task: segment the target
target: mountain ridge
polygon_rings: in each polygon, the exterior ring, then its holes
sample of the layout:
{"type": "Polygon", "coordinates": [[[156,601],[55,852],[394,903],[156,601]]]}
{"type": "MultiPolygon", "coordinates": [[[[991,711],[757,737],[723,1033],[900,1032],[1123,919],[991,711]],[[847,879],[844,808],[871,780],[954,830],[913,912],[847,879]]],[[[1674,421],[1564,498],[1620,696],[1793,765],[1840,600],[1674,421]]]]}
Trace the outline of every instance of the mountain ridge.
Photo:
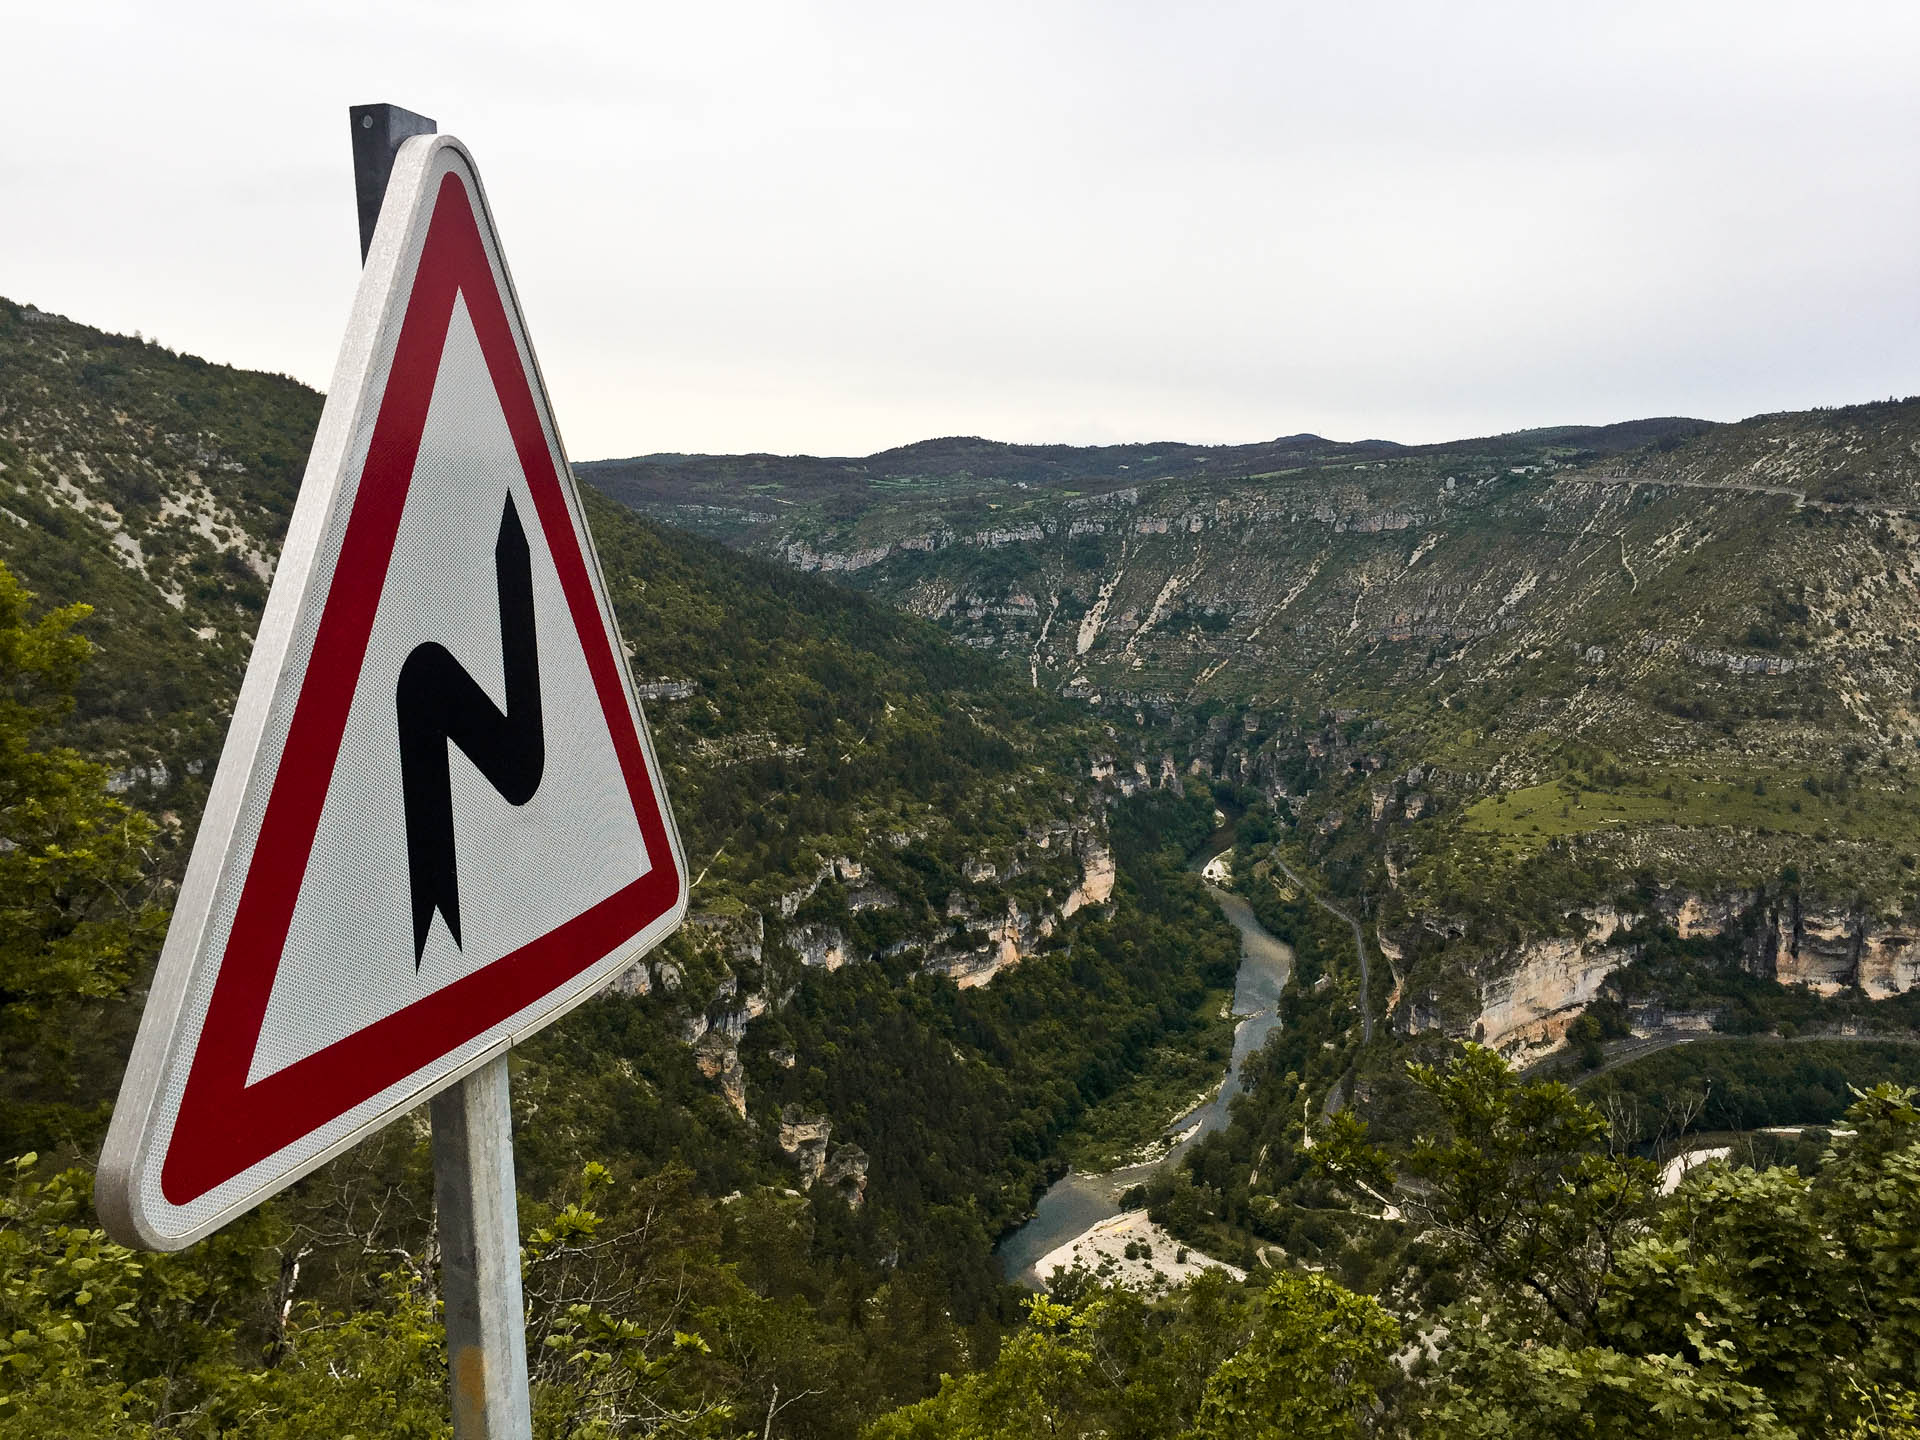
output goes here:
{"type": "Polygon", "coordinates": [[[907,485],[957,494],[987,490],[998,484],[1026,489],[1061,490],[1077,485],[1101,490],[1203,473],[1229,480],[1265,469],[1322,466],[1411,454],[1450,454],[1468,450],[1584,446],[1597,454],[1611,454],[1661,436],[1697,433],[1707,422],[1666,417],[1599,426],[1556,426],[1437,444],[1406,445],[1386,440],[1335,441],[1307,432],[1250,443],[1207,445],[1172,440],[1085,446],[995,441],[976,436],[934,437],[863,456],[665,454],[580,462],[581,477],[637,508],[695,504],[698,500],[771,485],[785,491],[782,502],[834,500],[841,518],[863,489],[877,485],[907,485]],[[1154,469],[1152,474],[1133,474],[1135,466],[1154,469]]]}
{"type": "MultiPolygon", "coordinates": [[[[1874,837],[1920,829],[1912,778],[1920,729],[1920,578],[1910,558],[1920,516],[1920,402],[1899,400],[1755,417],[1723,426],[1669,417],[1580,430],[1561,426],[1356,459],[1349,448],[1270,471],[1151,474],[1100,489],[1034,491],[1005,480],[948,491],[872,485],[837,510],[779,490],[779,476],[760,471],[749,510],[721,464],[707,468],[703,503],[635,502],[743,547],[882,597],[1025,669],[1030,685],[1087,703],[1116,729],[1109,762],[1123,788],[1227,784],[1282,822],[1294,862],[1322,869],[1350,899],[1369,895],[1391,978],[1376,1000],[1400,1034],[1486,1035],[1501,1044],[1554,1047],[1639,951],[1610,937],[1645,922],[1685,935],[1749,935],[1736,949],[1753,974],[1837,996],[1902,996],[1920,979],[1920,894],[1897,850],[1874,849],[1874,837]]],[[[623,495],[621,472],[588,465],[585,477],[623,495]]]]}

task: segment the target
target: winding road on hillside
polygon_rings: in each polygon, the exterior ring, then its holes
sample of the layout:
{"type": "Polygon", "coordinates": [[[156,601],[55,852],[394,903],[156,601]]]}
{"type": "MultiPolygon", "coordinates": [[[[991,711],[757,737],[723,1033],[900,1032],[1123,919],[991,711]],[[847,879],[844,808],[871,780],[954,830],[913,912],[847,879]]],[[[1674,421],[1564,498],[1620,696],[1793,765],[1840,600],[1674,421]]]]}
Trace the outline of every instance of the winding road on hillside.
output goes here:
{"type": "Polygon", "coordinates": [[[1324,898],[1283,861],[1276,856],[1273,861],[1286,875],[1322,908],[1345,922],[1352,930],[1359,959],[1361,981],[1359,1003],[1363,1033],[1363,1043],[1370,1044],[1373,1038],[1373,1022],[1370,1009],[1370,977],[1368,951],[1361,924],[1347,912],[1324,898]]]}

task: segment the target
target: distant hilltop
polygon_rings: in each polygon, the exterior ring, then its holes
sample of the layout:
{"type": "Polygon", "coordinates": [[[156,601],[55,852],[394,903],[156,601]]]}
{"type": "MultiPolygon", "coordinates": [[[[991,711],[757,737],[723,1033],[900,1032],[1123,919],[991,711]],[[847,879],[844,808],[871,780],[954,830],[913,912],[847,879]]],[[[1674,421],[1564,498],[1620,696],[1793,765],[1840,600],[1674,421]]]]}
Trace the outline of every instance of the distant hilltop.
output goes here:
{"type": "Polygon", "coordinates": [[[903,492],[963,495],[1005,486],[1028,490],[1087,491],[1186,477],[1234,478],[1287,470],[1410,456],[1490,454],[1528,458],[1545,449],[1597,459],[1665,440],[1690,437],[1712,428],[1708,421],[1666,416],[1602,426],[1551,427],[1480,439],[1414,447],[1376,438],[1342,443],[1306,432],[1243,445],[1199,445],[1173,441],[1097,446],[1017,444],[969,436],[933,438],[859,457],[754,454],[718,455],[665,453],[575,464],[583,478],[638,509],[664,504],[738,503],[748,492],[791,504],[903,492]]]}

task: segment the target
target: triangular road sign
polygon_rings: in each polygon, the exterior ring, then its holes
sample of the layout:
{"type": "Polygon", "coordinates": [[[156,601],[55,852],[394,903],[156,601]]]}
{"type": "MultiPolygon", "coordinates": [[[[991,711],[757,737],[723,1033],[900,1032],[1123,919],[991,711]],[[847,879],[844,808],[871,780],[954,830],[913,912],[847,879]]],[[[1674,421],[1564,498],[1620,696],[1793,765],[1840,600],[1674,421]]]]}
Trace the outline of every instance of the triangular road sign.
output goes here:
{"type": "Polygon", "coordinates": [[[190,1243],[569,1009],[677,926],[686,910],[685,864],[595,554],[471,157],[455,139],[409,139],[399,151],[349,331],[101,1162],[98,1206],[119,1239],[166,1250],[190,1243]]]}

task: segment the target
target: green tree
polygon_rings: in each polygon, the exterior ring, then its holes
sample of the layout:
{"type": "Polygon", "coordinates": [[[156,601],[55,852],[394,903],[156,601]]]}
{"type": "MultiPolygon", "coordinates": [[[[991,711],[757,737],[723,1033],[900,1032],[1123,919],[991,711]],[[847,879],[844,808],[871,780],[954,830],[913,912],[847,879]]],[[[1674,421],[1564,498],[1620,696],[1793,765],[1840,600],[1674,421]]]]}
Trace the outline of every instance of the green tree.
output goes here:
{"type": "Polygon", "coordinates": [[[1689,1177],[1659,1217],[1656,1230],[1624,1251],[1599,1316],[1597,1340],[1628,1355],[1677,1357],[1700,1374],[1751,1386],[1785,1422],[1803,1434],[1845,1422],[1874,1420],[1873,1393],[1920,1382],[1920,1113],[1914,1093],[1883,1084],[1860,1096],[1847,1112],[1847,1124],[1810,1180],[1789,1169],[1709,1166],[1689,1177]]]}
{"type": "Polygon", "coordinates": [[[1358,1190],[1395,1186],[1408,1214],[1464,1262],[1474,1293],[1442,1314],[1427,1337],[1439,1354],[1439,1378],[1405,1408],[1421,1411],[1436,1433],[1488,1440],[1528,1437],[1756,1437],[1900,1434],[1920,1371],[1920,1118],[1914,1093],[1885,1084],[1859,1096],[1811,1179],[1787,1168],[1701,1167],[1663,1204],[1651,1195],[1651,1165],[1621,1153],[1604,1117],[1563,1085],[1524,1083],[1493,1053],[1470,1045],[1448,1067],[1409,1067],[1416,1083],[1435,1104],[1441,1125],[1398,1157],[1368,1143],[1362,1124],[1349,1118],[1322,1127],[1321,1164],[1358,1190]]]}
{"type": "Polygon", "coordinates": [[[107,771],[70,749],[46,743],[51,728],[71,710],[74,686],[91,647],[73,628],[90,610],[77,604],[31,619],[32,597],[4,565],[0,565],[0,1080],[0,1148],[32,1143],[31,1130],[46,1129],[47,1112],[91,1097],[77,1090],[73,1070],[74,1040],[92,1032],[77,1019],[84,1005],[119,994],[161,931],[164,915],[143,898],[144,852],[154,833],[151,821],[106,794],[107,771]]]}
{"type": "Polygon", "coordinates": [[[84,1222],[87,1176],[70,1172],[43,1179],[36,1174],[37,1157],[29,1154],[12,1161],[9,1191],[0,1198],[0,1437],[135,1434],[135,1412],[147,1409],[146,1400],[124,1381],[111,1363],[113,1332],[135,1327],[145,1267],[130,1253],[84,1222]]]}
{"type": "Polygon", "coordinates": [[[1191,1440],[1331,1440],[1360,1435],[1390,1374],[1390,1355],[1399,1338],[1400,1327],[1373,1299],[1352,1293],[1320,1275],[1286,1272],[1276,1277],[1264,1296],[1249,1342],[1215,1371],[1206,1387],[1191,1440]]]}
{"type": "Polygon", "coordinates": [[[1474,1315],[1470,1306],[1460,1306],[1449,1317],[1450,1332],[1442,1356],[1443,1380],[1422,1408],[1431,1434],[1468,1440],[1730,1440],[1787,1440],[1801,1433],[1783,1423],[1757,1388],[1743,1383],[1717,1365],[1699,1366],[1680,1356],[1629,1354],[1604,1346],[1540,1343],[1511,1309],[1474,1315]]]}
{"type": "Polygon", "coordinates": [[[1070,1305],[1043,1295],[1028,1300],[1028,1320],[992,1365],[971,1375],[945,1378],[938,1395],[876,1421],[867,1440],[1020,1440],[1033,1436],[1103,1436],[1123,1440],[1218,1440],[1362,1435],[1390,1372],[1390,1356],[1400,1328],[1376,1303],[1317,1275],[1282,1273],[1263,1292],[1216,1270],[1165,1296],[1151,1298],[1119,1288],[1090,1290],[1070,1305]]]}
{"type": "Polygon", "coordinates": [[[1038,1295],[1027,1302],[1028,1323],[1007,1343],[994,1365],[966,1377],[946,1377],[937,1396],[879,1419],[867,1432],[867,1440],[1027,1440],[1031,1437],[1082,1437],[1104,1433],[1095,1401],[1096,1370],[1088,1332],[1095,1319],[1086,1308],[1078,1310],[1038,1295]]]}
{"type": "Polygon", "coordinates": [[[1484,1286],[1538,1310],[1541,1323],[1574,1336],[1590,1331],[1621,1245],[1652,1208],[1655,1167],[1614,1147],[1607,1119],[1564,1084],[1524,1082],[1496,1052],[1470,1043],[1445,1067],[1409,1064],[1411,1078],[1437,1108],[1438,1125],[1397,1159],[1367,1142],[1364,1124],[1347,1115],[1324,1127],[1317,1157],[1330,1174],[1359,1189],[1379,1192],[1399,1172],[1406,1180],[1400,1198],[1409,1220],[1456,1250],[1484,1286]]]}
{"type": "MultiPolygon", "coordinates": [[[[242,1440],[296,1440],[323,1435],[365,1440],[440,1440],[451,1433],[445,1378],[444,1334],[431,1299],[415,1273],[404,1270],[382,1276],[383,1302],[348,1314],[304,1307],[296,1337],[279,1364],[269,1367],[224,1365],[206,1377],[212,1382],[204,1408],[222,1435],[242,1440]]],[[[173,1422],[190,1433],[193,1427],[181,1417],[173,1422]]]]}

